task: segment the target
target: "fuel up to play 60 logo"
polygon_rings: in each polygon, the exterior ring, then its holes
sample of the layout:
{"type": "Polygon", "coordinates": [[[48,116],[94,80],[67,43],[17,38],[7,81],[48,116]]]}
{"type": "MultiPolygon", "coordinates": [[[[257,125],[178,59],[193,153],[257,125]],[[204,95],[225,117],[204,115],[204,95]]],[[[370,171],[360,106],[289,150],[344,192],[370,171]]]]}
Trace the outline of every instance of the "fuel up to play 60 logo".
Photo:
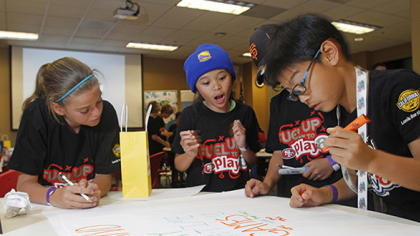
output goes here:
{"type": "Polygon", "coordinates": [[[297,160],[301,159],[304,156],[311,160],[311,157],[318,157],[321,151],[322,150],[318,147],[321,142],[328,137],[326,133],[321,133],[327,131],[322,125],[322,120],[318,117],[314,117],[301,121],[297,121],[292,124],[287,124],[280,127],[278,135],[280,143],[286,144],[290,147],[283,149],[282,154],[283,159],[290,159],[294,158],[297,160]]]}

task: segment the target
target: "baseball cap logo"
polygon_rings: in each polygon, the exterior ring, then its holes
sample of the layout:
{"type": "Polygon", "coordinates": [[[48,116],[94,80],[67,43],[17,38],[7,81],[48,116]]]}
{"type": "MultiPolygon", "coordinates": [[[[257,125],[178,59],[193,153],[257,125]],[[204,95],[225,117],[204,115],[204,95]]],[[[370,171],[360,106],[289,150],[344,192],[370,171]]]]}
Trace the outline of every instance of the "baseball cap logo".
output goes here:
{"type": "Polygon", "coordinates": [[[256,60],[257,62],[258,60],[258,51],[255,44],[256,43],[252,43],[250,46],[249,51],[251,55],[252,59],[256,60]]]}
{"type": "Polygon", "coordinates": [[[204,62],[210,59],[211,59],[211,57],[210,52],[206,50],[207,51],[203,51],[198,54],[197,57],[200,62],[204,62]]]}

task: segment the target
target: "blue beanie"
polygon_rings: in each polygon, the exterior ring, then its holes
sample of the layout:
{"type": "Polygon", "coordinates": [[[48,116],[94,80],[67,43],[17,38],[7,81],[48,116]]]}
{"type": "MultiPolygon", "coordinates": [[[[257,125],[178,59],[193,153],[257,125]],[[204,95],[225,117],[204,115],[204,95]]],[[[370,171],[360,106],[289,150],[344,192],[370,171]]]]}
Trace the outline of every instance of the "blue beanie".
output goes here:
{"type": "Polygon", "coordinates": [[[217,69],[224,69],[230,73],[232,77],[232,80],[234,80],[236,76],[232,62],[229,57],[229,56],[223,49],[218,46],[214,44],[203,44],[198,46],[195,52],[188,57],[184,64],[184,69],[186,76],[187,82],[192,92],[196,92],[195,84],[200,76],[210,71],[217,69]]]}

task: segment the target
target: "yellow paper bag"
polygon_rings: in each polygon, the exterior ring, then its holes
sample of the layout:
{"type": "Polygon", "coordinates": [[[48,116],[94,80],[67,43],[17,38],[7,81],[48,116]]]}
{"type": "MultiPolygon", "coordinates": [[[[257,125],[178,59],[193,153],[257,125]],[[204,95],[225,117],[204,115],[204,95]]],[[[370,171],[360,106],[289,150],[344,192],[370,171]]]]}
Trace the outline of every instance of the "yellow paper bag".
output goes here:
{"type": "Polygon", "coordinates": [[[152,189],[150,163],[148,151],[148,134],[144,131],[140,131],[136,132],[120,132],[120,141],[121,163],[122,192],[122,196],[125,198],[130,198],[149,197],[152,189]]]}
{"type": "MultiPolygon", "coordinates": [[[[120,148],[121,162],[122,198],[134,198],[149,197],[152,190],[150,164],[148,146],[148,138],[147,127],[145,131],[127,132],[128,118],[128,108],[125,104],[122,109],[121,116],[120,148]],[[125,133],[123,131],[124,116],[125,114],[125,133]]],[[[147,116],[145,120],[149,120],[147,116]]]]}

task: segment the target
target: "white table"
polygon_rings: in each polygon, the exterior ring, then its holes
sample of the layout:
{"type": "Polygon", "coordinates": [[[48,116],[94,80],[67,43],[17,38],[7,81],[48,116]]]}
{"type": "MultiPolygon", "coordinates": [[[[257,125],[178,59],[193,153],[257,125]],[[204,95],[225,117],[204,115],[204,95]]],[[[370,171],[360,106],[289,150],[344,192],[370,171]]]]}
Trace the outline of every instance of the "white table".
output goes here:
{"type": "MultiPolygon", "coordinates": [[[[33,208],[29,215],[7,219],[3,217],[4,211],[2,206],[2,224],[7,236],[20,235],[88,235],[87,231],[96,232],[103,230],[111,230],[106,234],[97,235],[113,235],[110,233],[119,233],[123,235],[248,235],[285,235],[287,231],[290,236],[299,235],[405,235],[420,235],[420,223],[378,213],[337,205],[330,205],[312,208],[294,209],[288,206],[289,199],[271,196],[259,197],[251,199],[244,196],[243,190],[218,194],[214,193],[196,196],[151,201],[131,200],[123,199],[120,192],[112,192],[101,200],[101,205],[95,208],[82,210],[68,210],[34,204],[33,208]],[[273,234],[275,228],[278,234],[273,234]],[[266,231],[271,228],[272,232],[266,231]]],[[[159,191],[175,191],[173,188],[159,191]]]]}

